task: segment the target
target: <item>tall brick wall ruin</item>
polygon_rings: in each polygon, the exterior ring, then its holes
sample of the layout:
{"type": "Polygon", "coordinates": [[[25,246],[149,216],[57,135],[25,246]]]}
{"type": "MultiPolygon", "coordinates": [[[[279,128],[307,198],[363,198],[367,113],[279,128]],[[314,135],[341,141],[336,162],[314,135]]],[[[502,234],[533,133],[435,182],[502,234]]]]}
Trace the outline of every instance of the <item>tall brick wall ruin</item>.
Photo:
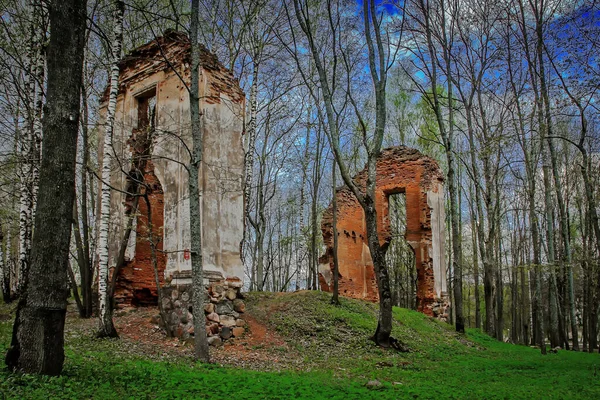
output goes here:
{"type": "MultiPolygon", "coordinates": [[[[115,298],[119,305],[155,305],[159,302],[149,234],[146,201],[140,195],[146,194],[151,208],[152,232],[156,247],[157,268],[160,283],[164,288],[161,304],[168,304],[170,330],[178,334],[189,324],[187,302],[191,281],[189,195],[187,165],[190,161],[191,136],[189,95],[190,79],[190,43],[185,33],[167,31],[164,35],[130,52],[119,64],[120,72],[113,139],[111,185],[115,189],[112,193],[109,238],[109,265],[112,271],[118,271],[115,298]],[[129,223],[134,226],[127,236],[129,223]]],[[[234,76],[205,48],[199,45],[200,55],[199,89],[202,133],[204,149],[198,185],[202,193],[201,214],[204,268],[208,276],[219,277],[205,282],[210,294],[222,287],[229,287],[227,301],[236,302],[244,273],[240,255],[240,244],[244,230],[243,191],[244,152],[242,142],[244,123],[245,96],[234,76]]],[[[224,338],[228,335],[226,323],[216,329],[213,323],[208,331],[224,338]]],[[[99,137],[99,154],[103,155],[103,138],[99,137]]],[[[224,300],[213,296],[215,302],[224,300]]]]}
{"type": "MultiPolygon", "coordinates": [[[[376,184],[376,205],[378,217],[378,231],[380,244],[385,247],[390,243],[392,236],[389,214],[389,196],[404,192],[406,199],[406,239],[414,251],[418,281],[417,290],[417,302],[419,311],[429,315],[443,318],[447,304],[445,263],[444,262],[444,224],[443,175],[436,161],[411,148],[401,146],[384,149],[377,161],[376,184]]],[[[364,211],[349,188],[344,186],[336,190],[338,208],[337,213],[338,257],[340,277],[339,285],[340,295],[374,301],[378,301],[378,291],[376,277],[367,242],[364,211]]],[[[322,221],[322,230],[326,252],[320,259],[319,279],[322,290],[332,291],[333,263],[333,231],[332,227],[333,211],[331,205],[324,213],[322,221]]],[[[354,177],[359,187],[365,188],[366,168],[354,177]]]]}

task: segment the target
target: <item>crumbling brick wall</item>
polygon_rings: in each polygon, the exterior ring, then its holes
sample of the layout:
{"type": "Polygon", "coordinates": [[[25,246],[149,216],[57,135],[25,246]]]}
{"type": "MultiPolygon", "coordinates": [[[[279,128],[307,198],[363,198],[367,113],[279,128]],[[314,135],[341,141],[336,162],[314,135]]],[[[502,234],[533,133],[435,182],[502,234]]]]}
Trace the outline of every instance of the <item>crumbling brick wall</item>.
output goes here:
{"type": "MultiPolygon", "coordinates": [[[[389,195],[404,193],[406,198],[406,239],[414,251],[418,282],[417,293],[418,310],[426,314],[440,316],[444,313],[440,305],[446,302],[446,285],[444,255],[444,244],[443,175],[436,161],[414,149],[402,146],[384,149],[377,161],[376,182],[376,205],[378,217],[378,231],[380,244],[386,249],[391,240],[391,228],[389,216],[389,195]]],[[[366,236],[366,226],[363,209],[349,188],[344,186],[336,190],[338,210],[337,216],[338,254],[339,270],[340,274],[339,285],[340,295],[374,301],[378,301],[378,291],[376,278],[366,236]]],[[[332,291],[333,261],[333,231],[332,227],[333,211],[331,205],[324,213],[322,221],[322,230],[326,252],[320,259],[320,270],[319,279],[322,290],[332,291]]],[[[360,189],[365,187],[367,173],[366,168],[354,177],[360,189]]]]}
{"type": "MultiPolygon", "coordinates": [[[[190,161],[191,135],[189,97],[191,56],[189,39],[185,33],[168,30],[165,34],[130,52],[120,62],[119,91],[116,108],[112,151],[113,159],[110,183],[112,188],[109,239],[109,264],[112,271],[118,270],[115,298],[120,305],[144,305],[157,304],[157,292],[148,232],[146,203],[142,197],[138,199],[136,213],[132,193],[141,190],[147,194],[150,202],[159,276],[159,281],[180,290],[191,283],[189,250],[191,246],[188,175],[185,167],[190,161]],[[126,240],[131,212],[137,215],[132,219],[136,225],[126,240]]],[[[239,245],[243,236],[243,187],[244,153],[242,143],[244,123],[245,96],[233,74],[220,63],[215,55],[200,45],[200,68],[199,87],[202,135],[204,147],[202,164],[198,184],[202,193],[201,216],[202,221],[203,257],[205,271],[219,273],[227,281],[244,277],[239,245]]],[[[103,138],[100,132],[98,154],[103,157],[103,138]]],[[[106,110],[106,91],[101,111],[106,110]]]]}
{"type": "Polygon", "coordinates": [[[158,296],[152,251],[151,238],[154,242],[156,261],[156,267],[160,284],[164,283],[164,273],[166,262],[166,256],[163,251],[163,243],[162,236],[164,217],[164,194],[160,183],[154,172],[153,162],[149,161],[145,163],[144,180],[144,186],[140,194],[145,193],[151,210],[148,210],[148,205],[143,197],[138,199],[137,214],[135,229],[135,249],[134,258],[130,260],[125,260],[125,264],[120,268],[115,291],[115,303],[120,304],[128,304],[145,306],[158,304],[158,296]],[[152,226],[152,236],[149,231],[148,211],[150,211],[152,226]]]}

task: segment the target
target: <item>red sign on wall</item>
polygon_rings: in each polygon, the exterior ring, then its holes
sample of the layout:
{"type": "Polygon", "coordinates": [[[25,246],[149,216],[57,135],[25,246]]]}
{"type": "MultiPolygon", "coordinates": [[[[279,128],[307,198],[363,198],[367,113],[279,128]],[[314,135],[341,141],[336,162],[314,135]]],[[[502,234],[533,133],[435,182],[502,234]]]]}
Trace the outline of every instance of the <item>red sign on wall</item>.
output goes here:
{"type": "Polygon", "coordinates": [[[185,260],[189,260],[190,258],[190,251],[189,249],[185,249],[184,252],[184,258],[185,260]]]}

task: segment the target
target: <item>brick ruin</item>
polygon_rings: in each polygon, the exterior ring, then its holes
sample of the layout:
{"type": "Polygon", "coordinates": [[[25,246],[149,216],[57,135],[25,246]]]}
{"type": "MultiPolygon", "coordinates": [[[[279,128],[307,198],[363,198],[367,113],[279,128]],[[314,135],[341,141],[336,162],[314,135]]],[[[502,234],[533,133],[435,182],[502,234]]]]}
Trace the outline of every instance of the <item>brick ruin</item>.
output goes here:
{"type": "MultiPolygon", "coordinates": [[[[418,311],[442,319],[447,318],[446,309],[449,305],[447,296],[445,260],[445,225],[443,194],[443,175],[436,161],[411,148],[400,146],[383,149],[377,161],[376,182],[376,205],[378,216],[378,231],[380,244],[387,248],[392,239],[389,215],[389,196],[404,192],[406,199],[406,231],[405,238],[415,253],[415,259],[417,274],[417,299],[418,311]]],[[[340,295],[372,301],[378,301],[377,281],[366,238],[366,226],[363,209],[347,185],[336,189],[337,207],[337,219],[339,282],[340,295]]],[[[333,210],[331,205],[324,213],[322,221],[322,232],[327,252],[320,258],[319,277],[321,289],[325,291],[331,291],[333,284],[333,210]]],[[[354,177],[359,187],[365,188],[366,168],[354,177]]]]}
{"type": "MultiPolygon", "coordinates": [[[[190,83],[190,44],[186,34],[169,31],[164,35],[132,51],[120,63],[119,91],[113,136],[114,156],[110,185],[116,189],[112,192],[109,243],[109,268],[117,272],[115,298],[117,306],[134,306],[157,305],[159,301],[150,238],[154,238],[157,268],[163,296],[160,300],[168,314],[167,329],[184,339],[194,332],[190,311],[191,277],[188,176],[185,166],[189,161],[191,144],[189,98],[187,89],[190,83]],[[149,230],[148,215],[152,218],[152,236],[149,230]]],[[[242,140],[244,121],[245,97],[237,81],[212,53],[200,45],[200,102],[204,147],[203,160],[199,180],[202,196],[201,212],[204,268],[206,272],[208,332],[213,344],[234,335],[240,335],[245,322],[240,316],[244,308],[240,293],[244,268],[240,258],[240,245],[243,235],[243,187],[244,155],[242,140]]],[[[99,154],[102,155],[103,137],[99,137],[99,154]]],[[[100,112],[106,112],[106,95],[100,112]]]]}

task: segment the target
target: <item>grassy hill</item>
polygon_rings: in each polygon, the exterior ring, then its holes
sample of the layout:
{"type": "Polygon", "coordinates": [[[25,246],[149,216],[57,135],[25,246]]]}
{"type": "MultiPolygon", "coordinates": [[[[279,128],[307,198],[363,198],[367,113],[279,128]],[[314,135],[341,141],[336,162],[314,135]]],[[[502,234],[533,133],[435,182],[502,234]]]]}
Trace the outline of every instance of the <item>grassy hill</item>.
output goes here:
{"type": "MultiPolygon", "coordinates": [[[[67,358],[63,376],[56,378],[30,376],[0,372],[0,398],[83,398],[106,399],[120,398],[275,399],[351,399],[442,398],[471,399],[517,398],[572,398],[591,399],[600,398],[600,359],[598,355],[561,351],[543,356],[535,349],[498,342],[473,329],[464,336],[455,334],[450,327],[410,310],[395,308],[393,335],[409,347],[408,353],[379,349],[368,339],[376,327],[377,305],[344,298],[340,307],[329,305],[329,294],[317,292],[298,292],[285,294],[253,293],[247,295],[247,314],[273,335],[265,337],[264,342],[238,340],[238,344],[214,351],[221,357],[229,356],[232,361],[226,366],[194,364],[187,355],[152,356],[150,351],[135,351],[135,342],[123,340],[96,340],[75,321],[67,336],[67,358]],[[235,348],[245,352],[259,351],[270,356],[271,364],[252,369],[242,368],[243,363],[236,364],[235,348]],[[377,380],[381,385],[370,387],[366,383],[377,380]]],[[[9,343],[12,320],[3,304],[0,308],[0,350],[4,353],[9,343]]]]}

